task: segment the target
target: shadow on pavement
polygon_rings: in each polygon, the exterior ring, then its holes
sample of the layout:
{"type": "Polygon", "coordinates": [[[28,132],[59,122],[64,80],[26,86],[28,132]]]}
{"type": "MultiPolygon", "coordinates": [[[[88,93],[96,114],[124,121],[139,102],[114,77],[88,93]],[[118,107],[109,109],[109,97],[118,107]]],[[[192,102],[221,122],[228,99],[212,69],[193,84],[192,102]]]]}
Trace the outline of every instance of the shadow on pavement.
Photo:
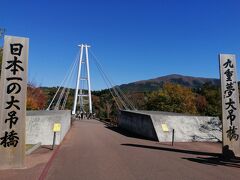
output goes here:
{"type": "Polygon", "coordinates": [[[109,129],[115,132],[125,136],[128,137],[142,139],[146,140],[155,141],[155,140],[148,138],[142,136],[131,132],[125,130],[118,127],[110,126],[108,125],[110,124],[105,123],[105,128],[109,129]]]}
{"type": "Polygon", "coordinates": [[[216,166],[220,165],[223,166],[231,167],[240,168],[240,158],[239,158],[228,160],[221,158],[221,156],[217,157],[208,157],[204,158],[206,157],[189,158],[183,158],[181,159],[185,159],[190,161],[199,163],[209,165],[216,166]]]}
{"type": "Polygon", "coordinates": [[[218,153],[203,152],[199,151],[185,150],[181,149],[169,148],[164,147],[152,146],[145,145],[133,144],[120,144],[124,146],[134,147],[143,148],[157,150],[164,151],[175,152],[188,154],[201,155],[213,156],[217,156],[217,157],[221,155],[218,153]]]}

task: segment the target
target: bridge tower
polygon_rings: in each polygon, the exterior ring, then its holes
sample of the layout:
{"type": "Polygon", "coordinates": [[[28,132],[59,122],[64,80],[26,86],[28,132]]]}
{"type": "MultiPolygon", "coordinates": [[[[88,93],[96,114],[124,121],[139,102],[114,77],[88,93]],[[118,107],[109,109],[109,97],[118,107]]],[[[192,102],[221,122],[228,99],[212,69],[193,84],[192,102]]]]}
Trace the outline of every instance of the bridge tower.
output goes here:
{"type": "Polygon", "coordinates": [[[76,113],[78,101],[80,106],[80,111],[83,111],[84,113],[84,98],[86,97],[88,98],[89,108],[89,113],[93,114],[92,113],[92,103],[91,92],[90,73],[89,65],[88,52],[88,48],[91,46],[82,44],[77,46],[81,47],[80,48],[80,54],[79,58],[78,71],[76,85],[74,103],[72,113],[74,116],[76,113]],[[87,83],[88,94],[84,94],[83,89],[84,88],[83,86],[84,82],[87,83]],[[85,57],[84,55],[85,53],[85,57]]]}

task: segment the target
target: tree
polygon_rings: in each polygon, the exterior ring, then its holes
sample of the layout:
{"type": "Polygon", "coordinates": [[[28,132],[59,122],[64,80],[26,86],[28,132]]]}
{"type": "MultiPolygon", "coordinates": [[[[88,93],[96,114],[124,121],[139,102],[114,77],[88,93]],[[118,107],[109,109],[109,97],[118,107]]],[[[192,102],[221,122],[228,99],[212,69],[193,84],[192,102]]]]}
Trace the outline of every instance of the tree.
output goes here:
{"type": "Polygon", "coordinates": [[[207,106],[207,102],[206,97],[198,94],[196,94],[195,103],[197,110],[200,115],[205,115],[205,113],[207,106]]]}
{"type": "Polygon", "coordinates": [[[32,84],[28,84],[27,91],[27,110],[43,110],[45,108],[47,100],[46,96],[43,91],[42,89],[36,87],[32,84]]]}
{"type": "Polygon", "coordinates": [[[165,83],[163,86],[162,90],[153,92],[148,95],[148,101],[146,104],[146,108],[149,110],[164,111],[182,113],[197,114],[197,110],[195,102],[195,95],[190,88],[184,87],[180,85],[169,83],[165,83]]]}
{"type": "Polygon", "coordinates": [[[222,117],[221,116],[221,92],[220,87],[215,86],[211,85],[213,84],[207,83],[203,85],[203,86],[199,92],[199,94],[205,97],[207,102],[207,104],[203,115],[214,116],[222,117]]]}
{"type": "Polygon", "coordinates": [[[147,98],[146,97],[146,93],[142,92],[135,92],[127,94],[128,99],[132,102],[135,107],[136,108],[140,110],[144,110],[145,108],[147,98]]]}

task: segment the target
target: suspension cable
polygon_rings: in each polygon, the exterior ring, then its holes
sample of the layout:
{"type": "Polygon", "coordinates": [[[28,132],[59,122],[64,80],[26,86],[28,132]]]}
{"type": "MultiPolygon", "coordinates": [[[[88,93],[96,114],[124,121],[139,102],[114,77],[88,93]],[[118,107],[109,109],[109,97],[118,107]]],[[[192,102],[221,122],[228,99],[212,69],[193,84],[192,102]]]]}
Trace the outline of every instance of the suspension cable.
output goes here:
{"type": "MultiPolygon", "coordinates": [[[[111,83],[104,72],[103,71],[99,63],[96,62],[98,61],[94,61],[98,69],[106,84],[107,85],[109,90],[110,90],[111,93],[112,91],[113,90],[119,101],[124,108],[124,109],[128,109],[126,104],[125,103],[119,95],[114,88],[111,88],[112,84],[111,83]],[[110,88],[109,86],[110,84],[110,88]]],[[[115,97],[113,94],[113,93],[110,94],[114,97],[115,97]]],[[[92,53],[91,50],[90,53],[92,53]]],[[[97,58],[93,59],[96,60],[96,59],[97,58]]],[[[115,101],[117,102],[116,99],[115,101]]]]}
{"type": "MultiPolygon", "coordinates": [[[[101,72],[100,74],[102,77],[106,85],[110,92],[110,93],[112,96],[118,107],[118,109],[122,109],[122,108],[118,101],[114,95],[110,87],[109,86],[109,85],[106,79],[101,72]]],[[[99,71],[101,70],[99,68],[98,65],[96,65],[99,71]]]]}
{"type": "Polygon", "coordinates": [[[95,61],[97,66],[103,74],[103,75],[107,80],[110,85],[120,101],[123,105],[125,109],[129,109],[127,108],[130,107],[130,109],[136,110],[136,109],[133,104],[126,96],[120,88],[119,86],[114,85],[113,81],[111,81],[111,80],[103,70],[101,63],[99,62],[93,52],[90,49],[90,52],[94,58],[95,61]]]}
{"type": "MultiPolygon", "coordinates": [[[[48,110],[50,110],[50,108],[52,105],[58,93],[61,88],[62,87],[63,87],[66,82],[66,80],[69,80],[69,73],[66,73],[65,77],[64,78],[64,79],[61,84],[58,88],[58,89],[55,94],[47,109],[48,110]]],[[[76,57],[74,62],[72,64],[70,70],[70,74],[72,74],[74,69],[76,68],[77,60],[78,62],[79,52],[76,57]]],[[[64,87],[62,91],[66,91],[64,89],[64,87]]],[[[59,104],[58,105],[59,107],[59,104]]]]}

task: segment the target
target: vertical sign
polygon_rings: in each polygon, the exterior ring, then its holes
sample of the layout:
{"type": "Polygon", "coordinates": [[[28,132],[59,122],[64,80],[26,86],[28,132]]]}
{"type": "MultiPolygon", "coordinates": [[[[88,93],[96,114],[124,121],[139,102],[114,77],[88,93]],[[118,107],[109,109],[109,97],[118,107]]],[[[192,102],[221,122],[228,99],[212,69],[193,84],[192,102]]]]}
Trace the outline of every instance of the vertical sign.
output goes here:
{"type": "Polygon", "coordinates": [[[3,60],[2,65],[2,70],[0,86],[1,87],[0,96],[0,169],[16,168],[20,168],[24,167],[25,159],[25,129],[26,107],[27,80],[28,49],[28,45],[29,41],[28,38],[15,37],[11,36],[5,36],[4,39],[3,60]]]}
{"type": "Polygon", "coordinates": [[[222,113],[223,135],[223,147],[226,148],[226,147],[233,151],[235,155],[240,156],[240,139],[239,135],[240,135],[239,102],[238,84],[237,80],[236,63],[236,59],[235,55],[227,54],[220,54],[220,74],[221,80],[222,102],[222,113]]]}

